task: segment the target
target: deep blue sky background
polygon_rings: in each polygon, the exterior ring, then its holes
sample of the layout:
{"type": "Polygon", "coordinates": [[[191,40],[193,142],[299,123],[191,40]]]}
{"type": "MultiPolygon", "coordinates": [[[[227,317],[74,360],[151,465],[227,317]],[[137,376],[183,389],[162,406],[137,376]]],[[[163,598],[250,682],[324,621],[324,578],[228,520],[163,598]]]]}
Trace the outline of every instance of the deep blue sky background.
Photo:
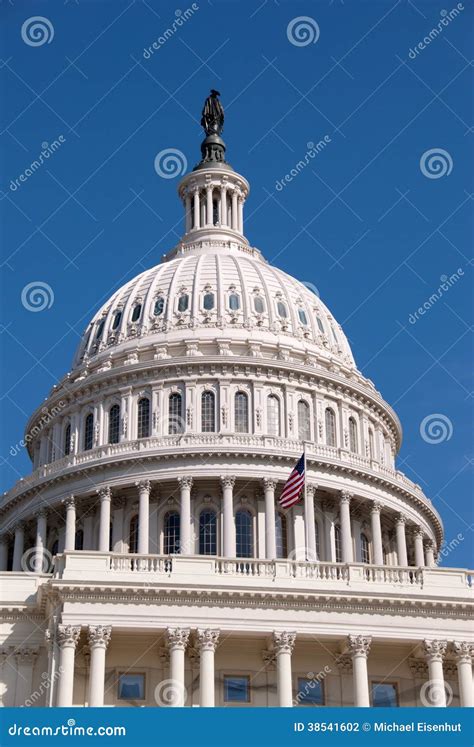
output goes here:
{"type": "Polygon", "coordinates": [[[246,234],[279,267],[316,287],[347,333],[359,366],[399,413],[405,432],[398,466],[422,486],[444,518],[448,543],[461,532],[463,539],[443,563],[455,566],[471,565],[472,536],[472,339],[469,328],[472,323],[472,85],[473,7],[465,0],[465,9],[414,61],[407,55],[456,3],[442,0],[344,0],[301,2],[198,2],[199,10],[148,60],[142,54],[191,3],[102,1],[30,2],[4,0],[0,6],[2,47],[1,171],[3,348],[2,429],[3,490],[30,469],[25,452],[11,457],[10,450],[21,438],[27,417],[69,367],[81,333],[100,304],[123,283],[157,261],[180,237],[182,208],[176,196],[177,179],[161,179],[154,170],[155,155],[164,148],[180,148],[191,167],[199,160],[199,112],[210,87],[219,88],[226,111],[225,137],[230,163],[251,181],[252,192],[246,208],[246,234]],[[46,281],[54,291],[54,305],[38,314],[28,311],[21,303],[21,291],[29,282],[46,281]],[[54,26],[53,42],[32,48],[21,40],[21,24],[31,16],[46,16],[54,26]],[[317,43],[299,47],[288,42],[287,24],[298,15],[315,18],[321,31],[317,43]],[[453,160],[451,174],[429,180],[420,170],[420,156],[431,148],[443,148],[453,160]],[[43,142],[51,142],[62,134],[66,143],[14,193],[9,186],[38,155],[43,142]],[[327,134],[332,140],[323,152],[282,191],[274,186],[306,154],[308,141],[319,141],[327,134]],[[420,436],[420,424],[426,416],[439,413],[452,422],[452,438],[430,445],[420,436]],[[414,325],[408,317],[439,288],[441,276],[455,273],[460,267],[465,275],[414,325]]]}

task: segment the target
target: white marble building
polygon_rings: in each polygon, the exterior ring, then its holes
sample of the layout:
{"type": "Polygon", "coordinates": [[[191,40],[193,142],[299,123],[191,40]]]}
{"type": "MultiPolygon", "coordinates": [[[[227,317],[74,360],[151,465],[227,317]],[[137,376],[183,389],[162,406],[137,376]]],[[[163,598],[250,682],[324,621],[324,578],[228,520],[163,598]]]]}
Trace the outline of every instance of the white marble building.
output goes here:
{"type": "Polygon", "coordinates": [[[268,263],[244,235],[244,207],[250,185],[225,162],[225,146],[217,133],[208,135],[202,146],[203,161],[178,185],[185,212],[185,235],[159,265],[140,274],[115,293],[90,321],[70,372],[56,385],[25,427],[33,471],[1,498],[0,593],[1,694],[3,705],[92,706],[257,706],[472,705],[472,578],[468,570],[436,567],[444,532],[439,514],[420,488],[395,467],[402,431],[396,414],[356,366],[343,330],[313,290],[268,263]],[[277,496],[304,447],[307,455],[307,486],[305,498],[290,511],[279,511],[277,496]]]}

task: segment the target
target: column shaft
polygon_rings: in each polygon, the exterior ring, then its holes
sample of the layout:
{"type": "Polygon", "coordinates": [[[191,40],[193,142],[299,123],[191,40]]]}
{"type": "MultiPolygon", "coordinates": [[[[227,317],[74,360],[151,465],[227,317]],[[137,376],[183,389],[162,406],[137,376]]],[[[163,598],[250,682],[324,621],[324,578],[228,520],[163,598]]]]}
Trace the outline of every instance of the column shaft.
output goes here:
{"type": "Polygon", "coordinates": [[[306,559],[313,562],[319,560],[317,556],[315,522],[314,499],[315,487],[311,485],[306,485],[304,500],[305,520],[306,550],[306,559]]]}
{"type": "Polygon", "coordinates": [[[372,532],[373,554],[374,555],[373,560],[375,565],[383,565],[383,552],[382,537],[380,515],[381,505],[377,503],[373,503],[371,511],[371,526],[372,532]]]}
{"type": "Polygon", "coordinates": [[[22,570],[22,559],[24,552],[24,528],[22,524],[18,524],[15,528],[13,561],[12,570],[17,572],[22,570]]]}
{"type": "Polygon", "coordinates": [[[236,555],[235,530],[233,504],[233,489],[235,482],[235,477],[223,476],[221,481],[223,496],[223,555],[227,558],[234,558],[236,555]]]}
{"type": "Polygon", "coordinates": [[[37,519],[37,525],[34,560],[34,572],[39,573],[45,572],[48,570],[47,566],[47,562],[44,550],[46,544],[47,524],[47,515],[45,511],[41,510],[38,514],[37,519]]]}
{"type": "Polygon", "coordinates": [[[421,530],[416,530],[414,536],[415,560],[415,567],[424,567],[424,558],[423,535],[421,530]]]}
{"type": "Polygon", "coordinates": [[[348,639],[349,651],[352,659],[353,671],[354,704],[357,707],[370,707],[370,702],[367,662],[367,658],[370,650],[371,637],[360,635],[349,635],[348,639]]]}
{"type": "Polygon", "coordinates": [[[458,679],[459,687],[460,703],[461,707],[473,707],[474,703],[473,694],[472,665],[471,661],[466,658],[464,659],[459,659],[457,663],[458,679]]]}
{"type": "Polygon", "coordinates": [[[105,488],[98,491],[100,498],[100,512],[99,535],[99,551],[105,552],[109,552],[110,548],[110,521],[111,499],[111,493],[110,488],[105,488]]]}
{"type": "Polygon", "coordinates": [[[191,490],[193,481],[191,477],[178,478],[178,482],[180,487],[180,553],[186,555],[193,554],[194,549],[192,545],[191,534],[191,490]]]}
{"type": "Polygon", "coordinates": [[[209,227],[213,225],[213,208],[212,187],[208,186],[206,190],[206,223],[209,227]]]}
{"type": "Polygon", "coordinates": [[[138,528],[138,554],[149,554],[149,498],[151,486],[149,481],[142,481],[137,483],[139,491],[139,505],[138,528]]]}
{"type": "Polygon", "coordinates": [[[104,705],[105,682],[105,672],[106,650],[110,640],[111,632],[111,626],[89,626],[90,667],[89,680],[89,707],[100,707],[104,705]]]}
{"type": "Polygon", "coordinates": [[[280,633],[274,632],[273,637],[276,656],[277,676],[277,683],[278,703],[280,707],[292,707],[293,703],[292,680],[291,655],[294,647],[296,634],[284,632],[280,633]]]}
{"type": "Polygon", "coordinates": [[[238,196],[235,188],[232,193],[232,229],[238,231],[238,196]]]}
{"type": "Polygon", "coordinates": [[[349,563],[353,562],[353,554],[351,529],[350,506],[351,494],[344,492],[341,497],[340,506],[341,539],[342,545],[342,562],[349,563]]]}
{"type": "Polygon", "coordinates": [[[72,496],[65,500],[66,510],[66,525],[65,532],[64,551],[73,551],[75,547],[76,519],[76,510],[74,497],[72,496]]]}
{"type": "Polygon", "coordinates": [[[399,566],[407,566],[408,564],[406,541],[405,525],[405,521],[404,517],[400,516],[397,520],[396,525],[396,533],[397,555],[397,561],[399,566]]]}
{"type": "Polygon", "coordinates": [[[199,192],[197,189],[194,193],[194,222],[193,227],[196,229],[200,227],[200,217],[199,192]]]}
{"type": "Polygon", "coordinates": [[[59,667],[60,677],[57,690],[57,707],[71,707],[73,702],[74,673],[75,651],[80,633],[80,626],[58,625],[58,643],[60,648],[59,667]]]}
{"type": "Polygon", "coordinates": [[[266,558],[272,560],[276,559],[276,544],[275,521],[275,493],[276,481],[266,478],[264,480],[265,512],[265,532],[266,538],[265,542],[266,548],[266,558]]]}

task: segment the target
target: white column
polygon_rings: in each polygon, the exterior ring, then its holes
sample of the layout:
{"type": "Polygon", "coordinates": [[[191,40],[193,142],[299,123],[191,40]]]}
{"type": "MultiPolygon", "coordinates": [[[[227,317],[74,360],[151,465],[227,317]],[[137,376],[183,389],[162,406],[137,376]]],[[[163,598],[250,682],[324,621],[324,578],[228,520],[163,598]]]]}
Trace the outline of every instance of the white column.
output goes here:
{"type": "Polygon", "coordinates": [[[81,630],[80,626],[62,625],[58,625],[57,638],[60,651],[60,656],[59,667],[60,677],[57,692],[57,707],[71,707],[73,703],[74,669],[75,651],[81,630]]]}
{"type": "Polygon", "coordinates": [[[200,707],[215,707],[215,652],[217,647],[220,630],[209,629],[197,629],[197,643],[200,654],[200,707]]]}
{"type": "Polygon", "coordinates": [[[191,198],[189,194],[190,193],[186,193],[185,198],[185,229],[186,233],[189,232],[192,226],[191,211],[191,198]]]}
{"type": "Polygon", "coordinates": [[[13,559],[12,570],[17,572],[22,570],[22,560],[24,552],[24,523],[20,521],[16,524],[14,532],[14,546],[13,559]]]}
{"type": "Polygon", "coordinates": [[[437,707],[446,707],[446,689],[444,680],[443,665],[443,659],[447,646],[447,641],[435,640],[430,641],[425,639],[423,642],[424,653],[428,664],[428,682],[423,685],[421,693],[421,698],[426,706],[437,707]]]}
{"type": "Polygon", "coordinates": [[[199,190],[195,188],[193,197],[194,201],[194,211],[193,209],[194,217],[194,228],[196,229],[200,227],[200,213],[199,194],[199,190]]]}
{"type": "Polygon", "coordinates": [[[238,200],[238,231],[243,234],[243,201],[244,203],[243,197],[239,197],[238,200]]]}
{"type": "Polygon", "coordinates": [[[432,540],[428,540],[426,544],[425,551],[425,562],[427,567],[433,567],[436,565],[435,556],[435,544],[432,540]]]}
{"type": "Polygon", "coordinates": [[[149,499],[151,487],[151,483],[147,480],[143,480],[135,483],[138,488],[139,494],[138,534],[138,554],[149,554],[149,499]]]}
{"type": "Polygon", "coordinates": [[[238,196],[237,192],[234,187],[234,189],[232,192],[232,229],[236,231],[238,230],[238,196]]]}
{"type": "Polygon", "coordinates": [[[227,225],[227,209],[226,190],[226,186],[221,184],[220,195],[220,222],[221,226],[227,225]]]}
{"type": "Polygon", "coordinates": [[[350,513],[350,502],[352,498],[352,494],[346,491],[342,491],[340,501],[340,515],[342,554],[342,562],[349,563],[353,562],[353,556],[350,513]]]}
{"type": "Polygon", "coordinates": [[[457,666],[460,702],[461,707],[473,707],[474,703],[473,692],[472,669],[472,659],[474,652],[474,645],[469,642],[465,642],[453,641],[453,650],[457,666]]]}
{"type": "Polygon", "coordinates": [[[65,498],[63,502],[66,508],[66,525],[65,532],[64,551],[73,551],[75,548],[76,520],[76,509],[74,496],[72,495],[65,498]]]}
{"type": "Polygon", "coordinates": [[[276,544],[275,521],[275,489],[278,482],[270,478],[264,478],[263,483],[264,487],[265,505],[265,534],[266,558],[272,560],[276,559],[276,544]]]}
{"type": "Polygon", "coordinates": [[[278,705],[281,707],[291,707],[293,703],[292,673],[291,660],[291,655],[295,644],[296,632],[273,632],[273,641],[276,657],[278,705]]]}
{"type": "Polygon", "coordinates": [[[115,496],[113,502],[112,507],[113,511],[112,532],[112,546],[111,548],[112,552],[123,552],[125,539],[124,534],[124,511],[126,504],[126,500],[124,496],[115,496]]]}
{"type": "Polygon", "coordinates": [[[170,700],[169,705],[172,707],[180,707],[185,705],[187,693],[185,686],[185,651],[188,641],[190,632],[189,629],[177,628],[173,629],[169,628],[167,631],[167,638],[170,655],[170,678],[171,682],[170,693],[170,700]]]}
{"type": "Polygon", "coordinates": [[[383,565],[383,547],[382,543],[381,520],[380,516],[381,512],[382,504],[374,501],[371,507],[371,525],[373,549],[373,560],[375,565],[383,565]]]}
{"type": "Polygon", "coordinates": [[[47,557],[45,554],[46,538],[47,534],[47,513],[45,509],[40,509],[37,514],[37,523],[35,547],[34,560],[33,569],[35,573],[42,573],[48,571],[48,562],[47,557]]]}
{"type": "Polygon", "coordinates": [[[89,707],[99,707],[104,705],[105,677],[105,668],[106,650],[110,640],[112,627],[99,625],[97,626],[89,626],[88,631],[88,639],[90,651],[89,695],[89,707]]]}
{"type": "Polygon", "coordinates": [[[423,532],[421,528],[417,527],[413,533],[414,544],[415,554],[415,567],[424,567],[424,557],[423,536],[423,532]]]}
{"type": "Polygon", "coordinates": [[[397,556],[397,564],[400,566],[408,566],[405,528],[406,520],[404,516],[400,514],[397,518],[396,523],[396,534],[397,556]]]}
{"type": "Polygon", "coordinates": [[[7,570],[8,562],[8,554],[9,542],[7,533],[0,536],[0,572],[3,572],[7,570]]]}
{"type": "Polygon", "coordinates": [[[111,502],[111,490],[108,486],[97,491],[100,499],[100,512],[99,535],[99,551],[105,552],[109,552],[110,548],[110,524],[111,502]]]}
{"type": "Polygon", "coordinates": [[[212,190],[212,186],[208,185],[206,189],[206,226],[213,226],[213,207],[212,190]]]}
{"type": "Polygon", "coordinates": [[[235,483],[235,476],[221,476],[221,482],[223,497],[223,556],[229,558],[234,558],[236,555],[235,530],[233,503],[233,490],[235,483]]]}
{"type": "Polygon", "coordinates": [[[191,536],[191,490],[193,482],[193,477],[185,476],[177,479],[180,487],[180,554],[185,555],[193,554],[194,549],[192,545],[191,536]]]}
{"type": "Polygon", "coordinates": [[[369,707],[370,703],[367,662],[367,658],[370,650],[371,636],[355,635],[348,635],[348,646],[353,665],[353,675],[354,705],[357,707],[369,707]]]}
{"type": "Polygon", "coordinates": [[[317,556],[316,545],[315,517],[314,504],[314,497],[316,489],[316,485],[306,485],[304,501],[305,517],[306,552],[306,559],[313,562],[319,560],[317,556]]]}

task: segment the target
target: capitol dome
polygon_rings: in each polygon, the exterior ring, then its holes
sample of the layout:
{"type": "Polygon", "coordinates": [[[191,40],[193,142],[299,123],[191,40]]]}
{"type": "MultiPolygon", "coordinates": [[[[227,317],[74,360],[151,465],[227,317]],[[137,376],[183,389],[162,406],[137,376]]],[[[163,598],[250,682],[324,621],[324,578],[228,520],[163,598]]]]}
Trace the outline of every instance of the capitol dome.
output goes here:
{"type": "Polygon", "coordinates": [[[33,470],[4,494],[0,507],[0,570],[4,591],[0,635],[4,663],[1,692],[4,705],[290,706],[295,705],[426,705],[426,682],[442,684],[437,704],[472,705],[471,576],[467,570],[436,567],[444,536],[440,515],[422,489],[396,468],[402,430],[396,414],[370,381],[356,367],[347,338],[310,283],[300,282],[268,263],[244,235],[244,209],[250,184],[227,163],[222,137],[223,111],[215,90],[205,103],[202,123],[206,133],[198,166],[184,177],[177,188],[184,210],[183,238],[158,264],[125,284],[97,312],[86,329],[71,368],[27,421],[25,440],[33,470]],[[290,508],[280,497],[296,463],[304,465],[304,489],[290,508]],[[41,689],[42,672],[48,672],[48,689],[41,689]]]}

